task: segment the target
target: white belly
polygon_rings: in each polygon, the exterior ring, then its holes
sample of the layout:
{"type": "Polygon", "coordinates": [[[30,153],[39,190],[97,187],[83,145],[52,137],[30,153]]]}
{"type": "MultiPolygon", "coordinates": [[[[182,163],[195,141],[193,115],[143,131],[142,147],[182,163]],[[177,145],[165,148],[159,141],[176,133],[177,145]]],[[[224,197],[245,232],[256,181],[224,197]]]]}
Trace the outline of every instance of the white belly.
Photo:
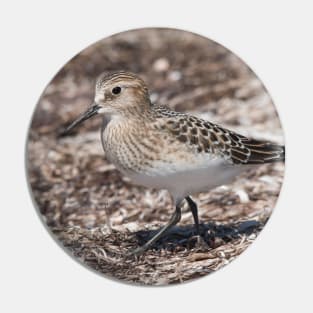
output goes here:
{"type": "Polygon", "coordinates": [[[191,168],[174,172],[169,171],[165,172],[161,171],[157,172],[143,173],[129,173],[128,175],[133,182],[137,184],[152,188],[163,189],[167,189],[171,194],[174,199],[182,199],[188,195],[195,193],[206,191],[221,185],[227,184],[233,181],[235,177],[247,169],[251,168],[251,166],[225,164],[225,162],[220,160],[211,160],[208,166],[199,168],[191,168]]]}

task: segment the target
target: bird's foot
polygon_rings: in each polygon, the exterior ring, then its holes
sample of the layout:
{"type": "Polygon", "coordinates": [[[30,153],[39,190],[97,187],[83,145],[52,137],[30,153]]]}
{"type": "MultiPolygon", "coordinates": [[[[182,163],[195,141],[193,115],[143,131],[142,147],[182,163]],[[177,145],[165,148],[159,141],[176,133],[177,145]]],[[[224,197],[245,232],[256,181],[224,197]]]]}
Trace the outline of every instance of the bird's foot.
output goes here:
{"type": "Polygon", "coordinates": [[[206,250],[210,248],[210,244],[209,246],[208,244],[202,236],[198,234],[198,235],[193,236],[190,238],[196,241],[194,247],[197,249],[201,249],[202,251],[202,249],[206,250]]]}

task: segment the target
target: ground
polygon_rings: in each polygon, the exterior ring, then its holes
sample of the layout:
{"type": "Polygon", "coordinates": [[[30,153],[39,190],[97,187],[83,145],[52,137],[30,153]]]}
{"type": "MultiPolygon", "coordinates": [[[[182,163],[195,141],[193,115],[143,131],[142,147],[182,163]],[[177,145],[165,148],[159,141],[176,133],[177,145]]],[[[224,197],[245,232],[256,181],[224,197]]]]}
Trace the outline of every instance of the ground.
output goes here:
{"type": "Polygon", "coordinates": [[[139,74],[148,84],[152,101],[159,104],[166,104],[178,111],[188,112],[219,124],[248,136],[283,143],[283,135],[279,120],[270,96],[258,78],[241,60],[229,51],[216,43],[190,33],[164,29],[148,29],[123,33],[98,42],[75,57],[57,74],[44,91],[36,108],[29,133],[27,152],[27,163],[28,175],[33,198],[40,215],[53,234],[70,253],[96,271],[130,283],[160,285],[181,282],[211,273],[229,263],[247,248],[263,228],[271,214],[279,195],[284,173],[284,165],[280,163],[265,165],[245,173],[236,179],[232,184],[192,196],[199,206],[202,239],[195,237],[191,212],[184,206],[181,222],[149,251],[136,258],[124,257],[128,251],[144,243],[156,230],[167,222],[174,210],[168,193],[163,190],[153,190],[134,185],[107,161],[101,146],[99,129],[102,120],[95,118],[88,121],[69,136],[60,138],[58,134],[93,101],[94,79],[103,71],[129,70],[139,74]]]}

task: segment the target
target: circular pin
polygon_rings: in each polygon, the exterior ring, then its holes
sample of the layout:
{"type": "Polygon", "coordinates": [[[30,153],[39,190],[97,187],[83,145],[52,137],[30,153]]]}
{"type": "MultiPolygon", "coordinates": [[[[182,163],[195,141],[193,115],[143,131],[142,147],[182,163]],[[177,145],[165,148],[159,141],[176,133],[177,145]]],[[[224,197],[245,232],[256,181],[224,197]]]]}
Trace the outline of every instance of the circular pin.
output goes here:
{"type": "Polygon", "coordinates": [[[216,271],[236,258],[254,241],[269,219],[279,195],[284,174],[285,147],[282,128],[273,101],[261,81],[243,61],[229,50],[215,42],[196,34],[176,29],[146,28],[123,32],[101,40],[79,53],[64,66],[49,83],[40,98],[34,112],[27,140],[27,172],[32,198],[43,222],[60,245],[75,259],[100,274],[129,283],[147,285],[164,285],[184,282],[216,271]]]}

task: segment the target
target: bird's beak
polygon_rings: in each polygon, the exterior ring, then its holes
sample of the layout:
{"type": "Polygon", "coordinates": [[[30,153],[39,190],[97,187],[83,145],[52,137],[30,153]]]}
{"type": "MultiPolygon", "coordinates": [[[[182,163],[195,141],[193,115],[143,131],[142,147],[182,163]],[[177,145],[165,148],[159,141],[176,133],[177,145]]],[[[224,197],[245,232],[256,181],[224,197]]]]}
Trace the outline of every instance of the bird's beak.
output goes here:
{"type": "Polygon", "coordinates": [[[101,107],[101,106],[95,103],[92,105],[82,114],[75,120],[63,131],[62,131],[60,135],[62,136],[68,134],[72,129],[80,124],[86,120],[97,114],[98,114],[98,112],[101,107]]]}

